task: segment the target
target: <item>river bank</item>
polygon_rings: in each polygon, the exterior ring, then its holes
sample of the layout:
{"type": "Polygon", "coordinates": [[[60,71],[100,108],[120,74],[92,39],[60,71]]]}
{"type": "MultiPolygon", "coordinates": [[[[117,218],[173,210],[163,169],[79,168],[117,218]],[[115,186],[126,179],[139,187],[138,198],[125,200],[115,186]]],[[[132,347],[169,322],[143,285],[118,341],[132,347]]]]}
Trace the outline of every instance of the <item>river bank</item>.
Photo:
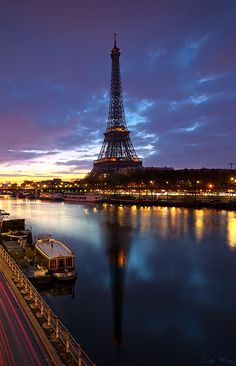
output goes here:
{"type": "Polygon", "coordinates": [[[203,197],[181,196],[169,196],[164,198],[134,198],[136,197],[130,198],[124,198],[120,197],[116,198],[106,198],[104,201],[105,203],[132,206],[132,205],[141,206],[151,206],[172,207],[201,208],[209,208],[223,210],[236,211],[236,199],[227,199],[224,197],[214,198],[210,197],[203,197]]]}

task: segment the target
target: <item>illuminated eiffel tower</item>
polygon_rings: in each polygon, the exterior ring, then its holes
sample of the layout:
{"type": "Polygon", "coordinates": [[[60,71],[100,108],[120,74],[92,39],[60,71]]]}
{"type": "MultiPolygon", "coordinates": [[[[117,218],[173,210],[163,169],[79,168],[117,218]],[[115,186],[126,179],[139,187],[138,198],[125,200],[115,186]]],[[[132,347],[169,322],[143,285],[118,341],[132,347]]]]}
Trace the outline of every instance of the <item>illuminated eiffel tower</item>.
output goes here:
{"type": "Polygon", "coordinates": [[[127,127],[125,117],[123,103],[119,61],[120,51],[116,44],[116,33],[114,36],[114,46],[111,51],[112,67],[110,93],[110,99],[108,121],[106,130],[104,134],[104,139],[98,159],[94,161],[93,170],[92,168],[91,174],[113,173],[123,168],[133,168],[142,167],[142,161],[138,157],[132,144],[127,127]]]}

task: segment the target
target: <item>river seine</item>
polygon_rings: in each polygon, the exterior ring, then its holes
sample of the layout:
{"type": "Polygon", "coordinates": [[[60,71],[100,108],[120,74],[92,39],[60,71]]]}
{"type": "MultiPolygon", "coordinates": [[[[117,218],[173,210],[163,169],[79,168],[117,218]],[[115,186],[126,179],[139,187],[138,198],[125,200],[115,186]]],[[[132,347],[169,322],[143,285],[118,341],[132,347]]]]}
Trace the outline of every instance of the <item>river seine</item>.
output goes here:
{"type": "Polygon", "coordinates": [[[54,286],[43,293],[44,298],[95,363],[99,366],[134,366],[155,365],[166,366],[201,365],[202,360],[209,361],[215,357],[236,360],[236,214],[232,212],[200,209],[146,207],[129,207],[101,204],[66,204],[59,202],[49,202],[37,200],[0,199],[0,208],[5,210],[18,217],[23,217],[32,228],[34,236],[41,233],[50,233],[57,239],[64,242],[76,255],[76,269],[78,277],[74,285],[54,286]]]}

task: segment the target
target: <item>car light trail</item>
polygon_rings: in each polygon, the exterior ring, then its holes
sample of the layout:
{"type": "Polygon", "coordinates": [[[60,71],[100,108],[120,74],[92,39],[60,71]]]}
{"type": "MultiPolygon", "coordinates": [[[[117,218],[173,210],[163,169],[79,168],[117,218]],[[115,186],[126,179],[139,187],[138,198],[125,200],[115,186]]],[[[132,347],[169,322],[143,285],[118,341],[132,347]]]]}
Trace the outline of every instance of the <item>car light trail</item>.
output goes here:
{"type": "Polygon", "coordinates": [[[2,273],[0,273],[0,330],[1,334],[0,347],[0,364],[6,366],[15,366],[19,365],[30,366],[47,366],[51,364],[47,359],[34,334],[34,332],[30,323],[23,313],[15,296],[2,273]]]}

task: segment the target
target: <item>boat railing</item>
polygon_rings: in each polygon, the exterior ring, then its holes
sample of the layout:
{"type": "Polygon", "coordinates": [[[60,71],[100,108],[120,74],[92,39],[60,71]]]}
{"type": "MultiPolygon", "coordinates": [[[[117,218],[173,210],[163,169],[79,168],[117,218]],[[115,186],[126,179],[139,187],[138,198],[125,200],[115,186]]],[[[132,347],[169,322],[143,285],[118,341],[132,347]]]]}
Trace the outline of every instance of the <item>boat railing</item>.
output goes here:
{"type": "Polygon", "coordinates": [[[66,353],[70,354],[73,359],[77,364],[79,366],[96,366],[91,360],[82,348],[59,319],[49,306],[43,299],[36,289],[23,273],[16,263],[3,247],[0,244],[0,254],[3,258],[14,275],[14,280],[21,289],[21,293],[25,295],[33,305],[35,309],[38,309],[38,316],[45,319],[46,324],[46,328],[55,338],[60,340],[64,344],[66,353]]]}

